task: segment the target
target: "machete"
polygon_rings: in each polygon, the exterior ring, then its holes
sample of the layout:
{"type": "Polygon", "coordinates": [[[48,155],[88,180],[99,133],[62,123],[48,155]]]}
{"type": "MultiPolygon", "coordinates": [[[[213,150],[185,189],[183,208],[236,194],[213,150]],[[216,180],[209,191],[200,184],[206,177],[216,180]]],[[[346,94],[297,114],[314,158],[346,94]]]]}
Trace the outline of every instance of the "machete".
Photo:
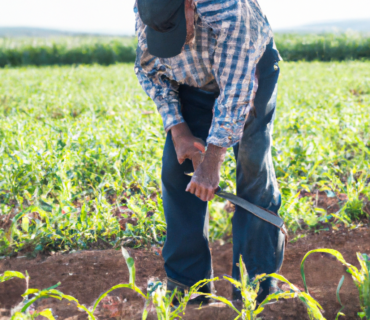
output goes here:
{"type": "Polygon", "coordinates": [[[223,191],[219,186],[215,193],[218,196],[246,210],[254,215],[259,218],[275,226],[281,230],[283,234],[287,237],[287,234],[284,222],[277,214],[271,211],[253,204],[246,200],[239,197],[233,194],[223,191]]]}
{"type": "MultiPolygon", "coordinates": [[[[231,193],[223,191],[219,186],[215,192],[215,196],[216,195],[246,210],[257,217],[264,221],[269,223],[280,229],[285,236],[287,241],[288,236],[283,219],[282,219],[275,213],[271,211],[253,204],[248,201],[237,196],[231,193]]],[[[184,173],[188,176],[193,176],[193,173],[184,173]]]]}

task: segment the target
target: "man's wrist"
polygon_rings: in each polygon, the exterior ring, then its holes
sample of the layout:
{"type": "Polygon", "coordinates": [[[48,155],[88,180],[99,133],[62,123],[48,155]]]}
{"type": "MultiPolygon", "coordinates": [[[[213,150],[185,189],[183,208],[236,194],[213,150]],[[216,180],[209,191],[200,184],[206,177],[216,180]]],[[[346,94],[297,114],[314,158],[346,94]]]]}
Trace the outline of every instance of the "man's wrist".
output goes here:
{"type": "Polygon", "coordinates": [[[200,164],[201,170],[207,169],[206,170],[208,171],[209,169],[214,170],[220,170],[221,166],[224,161],[227,148],[220,147],[210,144],[209,144],[206,151],[203,162],[200,164]]]}
{"type": "Polygon", "coordinates": [[[211,158],[216,157],[220,159],[224,160],[227,149],[227,148],[217,146],[212,144],[208,144],[206,153],[206,157],[211,158]]]}
{"type": "Polygon", "coordinates": [[[171,133],[173,139],[179,139],[183,137],[187,137],[192,136],[192,134],[188,125],[184,122],[174,126],[170,129],[171,133]]]}

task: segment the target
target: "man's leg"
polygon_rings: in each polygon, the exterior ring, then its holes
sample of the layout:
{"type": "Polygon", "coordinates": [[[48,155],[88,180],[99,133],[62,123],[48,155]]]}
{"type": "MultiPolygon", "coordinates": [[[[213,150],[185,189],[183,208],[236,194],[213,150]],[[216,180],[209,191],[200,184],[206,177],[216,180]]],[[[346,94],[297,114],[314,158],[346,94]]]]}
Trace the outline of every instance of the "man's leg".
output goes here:
{"type": "MultiPolygon", "coordinates": [[[[243,137],[239,144],[234,149],[237,160],[237,195],[249,201],[277,213],[281,205],[281,198],[278,188],[271,153],[273,123],[275,116],[277,89],[277,82],[279,74],[276,52],[270,44],[258,65],[259,75],[259,86],[255,100],[256,115],[250,115],[245,126],[243,137]]],[[[284,252],[284,236],[278,228],[258,218],[244,209],[237,207],[233,219],[233,247],[234,251],[233,264],[233,278],[240,279],[238,264],[241,254],[251,278],[259,274],[278,272],[282,264],[284,252]]],[[[262,299],[268,292],[272,281],[265,281],[261,286],[264,292],[258,299],[262,299]]]]}
{"type": "MultiPolygon", "coordinates": [[[[172,282],[178,282],[183,285],[190,286],[201,280],[211,277],[211,257],[208,242],[208,225],[207,204],[194,195],[184,191],[191,179],[183,172],[193,172],[193,167],[191,161],[187,159],[181,166],[178,162],[171,135],[168,133],[163,153],[162,176],[163,205],[167,224],[167,237],[163,252],[166,274],[172,282]]],[[[194,136],[206,140],[212,119],[212,110],[215,99],[213,95],[205,93],[189,87],[180,87],[180,94],[184,118],[192,132],[194,136]]]]}

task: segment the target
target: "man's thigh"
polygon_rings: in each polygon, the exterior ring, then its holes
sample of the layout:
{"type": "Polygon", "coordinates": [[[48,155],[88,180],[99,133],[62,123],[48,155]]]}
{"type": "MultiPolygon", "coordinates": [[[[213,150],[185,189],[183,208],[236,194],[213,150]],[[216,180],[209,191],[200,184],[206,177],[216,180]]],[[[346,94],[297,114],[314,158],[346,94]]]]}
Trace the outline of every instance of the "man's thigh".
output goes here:
{"type": "Polygon", "coordinates": [[[270,48],[264,55],[258,65],[259,75],[259,85],[255,99],[255,114],[251,114],[248,119],[245,126],[243,136],[239,144],[234,149],[237,160],[237,187],[239,196],[243,197],[248,200],[256,204],[264,207],[268,207],[272,204],[279,206],[280,199],[271,154],[273,122],[275,118],[277,91],[277,82],[279,77],[278,56],[276,50],[270,48]]]}

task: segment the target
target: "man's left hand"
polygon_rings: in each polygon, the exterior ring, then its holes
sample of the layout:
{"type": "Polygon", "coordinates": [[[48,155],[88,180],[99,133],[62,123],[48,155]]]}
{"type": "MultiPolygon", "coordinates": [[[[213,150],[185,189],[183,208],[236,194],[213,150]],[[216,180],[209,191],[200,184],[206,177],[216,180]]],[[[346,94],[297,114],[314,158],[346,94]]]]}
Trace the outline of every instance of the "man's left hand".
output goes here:
{"type": "Polygon", "coordinates": [[[187,187],[186,191],[194,194],[203,201],[209,201],[214,198],[215,192],[218,187],[220,180],[220,169],[225,157],[226,148],[218,147],[214,145],[210,144],[207,149],[203,162],[196,168],[193,176],[190,182],[187,187]]]}

